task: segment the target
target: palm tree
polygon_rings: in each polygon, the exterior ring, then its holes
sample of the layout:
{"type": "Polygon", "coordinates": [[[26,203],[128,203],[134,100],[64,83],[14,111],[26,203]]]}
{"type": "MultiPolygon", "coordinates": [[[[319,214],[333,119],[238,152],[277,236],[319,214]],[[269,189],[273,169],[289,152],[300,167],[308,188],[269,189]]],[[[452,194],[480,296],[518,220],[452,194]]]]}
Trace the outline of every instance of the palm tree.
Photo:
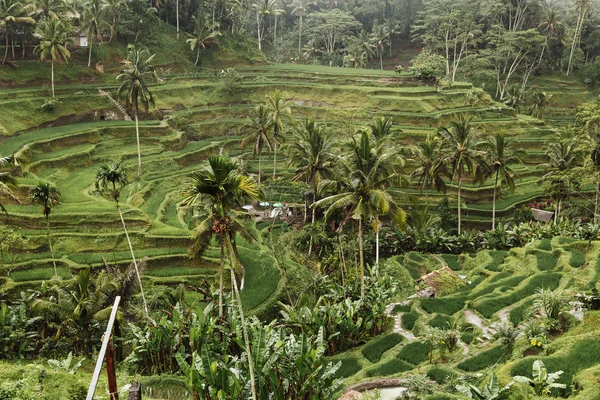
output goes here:
{"type": "Polygon", "coordinates": [[[438,130],[438,134],[441,142],[440,147],[440,162],[444,163],[450,171],[452,175],[452,182],[457,178],[458,218],[458,235],[461,231],[461,190],[463,181],[467,176],[467,171],[471,177],[477,180],[481,181],[485,175],[485,172],[488,168],[484,158],[484,154],[481,150],[483,143],[479,129],[471,123],[472,119],[460,114],[457,120],[450,123],[448,127],[443,127],[438,130]]]}
{"type": "Polygon", "coordinates": [[[574,35],[572,41],[566,76],[568,76],[571,69],[572,59],[576,48],[579,44],[581,40],[582,29],[585,18],[591,11],[592,7],[592,0],[575,0],[574,2],[578,13],[576,26],[574,31],[574,35]]]}
{"type": "Polygon", "coordinates": [[[559,38],[563,29],[563,25],[559,18],[559,14],[557,10],[553,8],[547,8],[541,20],[538,25],[538,29],[541,30],[545,37],[545,41],[542,49],[542,53],[540,56],[540,60],[542,59],[544,52],[548,45],[549,38],[559,38]]]}
{"type": "Polygon", "coordinates": [[[383,61],[382,59],[385,48],[389,41],[390,34],[386,26],[382,24],[383,25],[378,25],[374,27],[371,36],[372,41],[376,48],[379,55],[380,61],[380,69],[383,70],[383,61]]]}
{"type": "Polygon", "coordinates": [[[380,117],[375,120],[375,122],[370,125],[370,130],[372,135],[378,140],[380,140],[387,137],[391,137],[393,125],[393,121],[392,117],[380,117]]]}
{"type": "Polygon", "coordinates": [[[51,58],[51,77],[52,97],[55,98],[54,81],[54,65],[55,61],[60,63],[69,61],[70,53],[66,48],[66,44],[72,41],[70,34],[70,27],[57,19],[49,18],[40,22],[35,31],[34,36],[41,41],[34,51],[39,54],[42,61],[49,57],[51,58]]]}
{"type": "MultiPolygon", "coordinates": [[[[9,42],[9,30],[10,24],[27,24],[34,25],[36,21],[32,18],[24,15],[28,7],[20,0],[0,0],[0,29],[5,30],[5,54],[2,62],[5,64],[8,56],[9,42]]],[[[14,56],[14,48],[13,50],[13,58],[14,56]]]]}
{"type": "Polygon", "coordinates": [[[270,94],[266,96],[267,100],[267,108],[269,112],[273,130],[272,133],[273,148],[274,154],[274,162],[273,179],[276,179],[277,159],[277,149],[278,139],[283,137],[283,122],[285,117],[289,118],[291,115],[291,108],[294,103],[284,101],[282,92],[278,89],[277,89],[270,94]]]}
{"type": "Polygon", "coordinates": [[[91,58],[94,39],[100,36],[102,26],[111,27],[105,19],[106,17],[105,12],[106,8],[102,4],[101,0],[88,0],[83,4],[84,10],[82,16],[82,27],[86,32],[88,39],[89,54],[88,55],[88,67],[91,67],[91,58]]]}
{"type": "Polygon", "coordinates": [[[259,50],[262,51],[262,41],[264,37],[265,22],[266,16],[274,13],[275,8],[277,0],[257,0],[257,2],[251,5],[256,10],[257,26],[257,37],[259,45],[259,50]]]}
{"type": "Polygon", "coordinates": [[[370,37],[366,30],[363,29],[356,37],[352,38],[352,45],[355,46],[359,53],[365,57],[367,61],[373,57],[374,53],[375,46],[372,42],[370,37]]]}
{"type": "Polygon", "coordinates": [[[159,81],[158,75],[151,64],[155,55],[150,55],[148,50],[144,48],[137,48],[132,43],[128,47],[128,57],[124,62],[125,66],[121,74],[117,76],[117,81],[122,82],[117,92],[119,98],[125,98],[126,104],[128,108],[133,108],[135,119],[136,134],[138,157],[138,168],[137,177],[140,178],[141,174],[141,153],[139,131],[138,113],[140,102],[146,112],[148,111],[149,107],[153,107],[155,103],[154,97],[147,84],[147,80],[151,80],[154,84],[159,81]]]}
{"type": "Polygon", "coordinates": [[[192,52],[195,48],[197,50],[195,64],[196,66],[198,62],[201,49],[206,49],[207,45],[214,43],[216,43],[216,38],[222,34],[218,29],[219,25],[218,23],[212,24],[204,14],[204,16],[199,13],[197,16],[192,16],[194,23],[194,27],[193,34],[187,34],[190,38],[186,40],[190,45],[192,52]]]}
{"type": "Polygon", "coordinates": [[[69,17],[69,18],[78,16],[74,9],[64,0],[33,0],[27,8],[31,10],[30,15],[33,16],[37,16],[39,20],[50,18],[55,20],[59,19],[63,15],[69,17]]]}
{"type": "Polygon", "coordinates": [[[532,116],[539,119],[544,120],[544,114],[545,110],[549,105],[549,100],[553,95],[547,95],[543,90],[537,90],[531,96],[532,100],[532,104],[531,113],[532,116]]]}
{"type": "Polygon", "coordinates": [[[241,128],[245,131],[241,140],[241,146],[245,147],[250,144],[254,145],[252,153],[253,159],[258,155],[258,185],[261,185],[261,165],[262,153],[265,146],[267,146],[270,151],[273,147],[273,143],[274,141],[272,135],[273,121],[267,109],[264,105],[259,105],[254,108],[252,115],[248,118],[248,122],[241,128]]]}
{"type": "Polygon", "coordinates": [[[495,175],[493,198],[492,225],[492,230],[495,230],[496,206],[496,199],[497,193],[501,188],[505,183],[513,193],[515,189],[515,184],[514,180],[517,175],[515,171],[510,166],[509,164],[522,163],[521,157],[524,156],[524,151],[515,148],[515,142],[505,137],[505,134],[497,134],[486,139],[485,147],[488,158],[488,163],[490,167],[490,172],[495,175]]]}
{"type": "MultiPolygon", "coordinates": [[[[292,180],[297,181],[301,180],[311,187],[313,204],[318,200],[321,184],[325,179],[329,179],[333,177],[333,172],[336,157],[333,152],[333,140],[330,132],[325,129],[322,125],[318,125],[313,119],[307,120],[302,124],[298,124],[295,129],[294,134],[293,143],[290,148],[289,155],[289,162],[296,167],[294,176],[292,180]]],[[[315,218],[316,208],[313,206],[311,223],[315,224],[315,218]]],[[[311,237],[308,254],[309,258],[312,253],[312,235],[311,237]]]]}
{"type": "Polygon", "coordinates": [[[119,201],[121,189],[129,182],[123,167],[122,161],[119,161],[108,164],[101,165],[96,174],[95,183],[97,190],[106,190],[110,184],[112,188],[110,194],[116,205],[122,224],[129,247],[131,254],[133,263],[139,284],[146,316],[148,316],[148,309],[140,274],[138,264],[136,260],[135,255],[122,212],[119,201]]]}
{"type": "Polygon", "coordinates": [[[291,4],[292,9],[292,13],[297,13],[299,20],[298,26],[299,30],[298,43],[298,58],[301,54],[302,44],[302,37],[303,17],[304,13],[309,10],[308,9],[310,5],[314,5],[316,2],[312,0],[293,0],[291,4]]]}
{"type": "MultiPolygon", "coordinates": [[[[220,243],[221,255],[220,272],[219,315],[223,317],[224,266],[226,254],[230,265],[231,283],[237,296],[237,304],[241,319],[245,344],[248,352],[248,359],[252,360],[250,343],[244,317],[237,281],[234,270],[238,271],[243,286],[243,267],[240,262],[235,241],[237,233],[251,242],[256,240],[244,226],[241,220],[242,214],[235,210],[241,206],[259,198],[260,193],[258,185],[254,180],[239,172],[239,165],[235,162],[222,156],[209,156],[207,166],[198,172],[191,174],[182,193],[184,197],[182,204],[186,206],[198,206],[205,214],[195,230],[195,242],[192,248],[193,253],[197,256],[201,256],[210,246],[212,237],[216,236],[220,243]]],[[[253,399],[256,399],[256,389],[252,362],[248,362],[251,382],[253,399]]]]}
{"type": "MultiPolygon", "coordinates": [[[[554,222],[557,223],[559,219],[562,202],[568,195],[572,189],[573,179],[569,175],[569,171],[573,168],[579,165],[583,157],[583,153],[578,147],[577,141],[572,139],[562,139],[558,135],[556,140],[550,143],[547,148],[545,154],[548,160],[547,162],[539,165],[538,168],[543,168],[546,172],[539,180],[547,184],[547,192],[556,202],[556,208],[554,222]]],[[[568,132],[561,135],[568,135],[568,132]]]]}
{"type": "Polygon", "coordinates": [[[110,38],[109,42],[110,42],[117,37],[117,32],[116,28],[117,22],[117,17],[119,13],[119,10],[123,8],[127,8],[127,2],[124,0],[103,0],[103,8],[109,10],[112,16],[111,27],[110,32],[111,30],[110,38]]]}
{"type": "Polygon", "coordinates": [[[60,197],[60,193],[57,187],[51,183],[40,182],[30,190],[30,200],[34,203],[36,203],[42,206],[42,212],[45,217],[47,225],[47,236],[56,278],[58,276],[56,263],[55,260],[50,235],[50,229],[49,216],[51,213],[53,206],[59,204],[60,197]]]}
{"type": "Polygon", "coordinates": [[[285,10],[283,9],[275,8],[277,5],[277,1],[279,0],[275,0],[274,7],[271,13],[273,14],[274,18],[274,36],[273,47],[277,48],[277,33],[278,17],[284,14],[285,10]]]}
{"type": "MultiPolygon", "coordinates": [[[[18,198],[14,194],[10,187],[15,187],[17,183],[15,178],[10,171],[4,171],[0,170],[0,192],[0,196],[6,197],[12,200],[19,202],[18,198]]],[[[0,169],[5,167],[10,164],[13,159],[11,156],[3,157],[0,156],[0,169]]],[[[6,213],[8,212],[0,202],[0,209],[6,213]]]]}
{"type": "MultiPolygon", "coordinates": [[[[340,177],[342,192],[327,197],[314,203],[312,207],[328,206],[325,216],[325,221],[337,210],[343,210],[348,214],[340,226],[340,230],[350,217],[358,222],[359,257],[361,288],[361,296],[364,296],[364,248],[363,237],[364,223],[369,220],[378,220],[379,216],[388,214],[395,210],[398,219],[403,219],[404,214],[394,201],[388,188],[398,178],[398,174],[393,170],[393,165],[398,157],[396,149],[391,146],[385,146],[380,143],[366,130],[362,130],[348,146],[349,153],[346,159],[340,159],[342,166],[340,177]]],[[[379,224],[375,224],[377,238],[379,231],[379,224]]],[[[378,245],[376,251],[378,254],[378,245]]]]}
{"type": "Polygon", "coordinates": [[[440,137],[428,135],[426,141],[418,144],[413,151],[413,160],[416,164],[416,168],[412,172],[411,177],[417,178],[421,195],[425,190],[425,198],[428,199],[428,191],[433,186],[438,192],[446,193],[446,184],[442,176],[447,173],[444,162],[440,162],[440,137]]]}

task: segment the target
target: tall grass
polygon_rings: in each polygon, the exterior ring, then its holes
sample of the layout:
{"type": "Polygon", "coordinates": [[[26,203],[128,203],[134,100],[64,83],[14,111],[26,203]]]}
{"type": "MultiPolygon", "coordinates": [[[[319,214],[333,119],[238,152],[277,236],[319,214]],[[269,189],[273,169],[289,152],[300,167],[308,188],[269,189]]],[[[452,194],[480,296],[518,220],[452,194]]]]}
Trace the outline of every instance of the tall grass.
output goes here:
{"type": "Polygon", "coordinates": [[[379,362],[383,353],[387,351],[392,348],[398,344],[403,340],[403,336],[397,333],[393,333],[384,335],[374,339],[368,343],[362,348],[361,352],[363,356],[373,363],[379,362]]]}

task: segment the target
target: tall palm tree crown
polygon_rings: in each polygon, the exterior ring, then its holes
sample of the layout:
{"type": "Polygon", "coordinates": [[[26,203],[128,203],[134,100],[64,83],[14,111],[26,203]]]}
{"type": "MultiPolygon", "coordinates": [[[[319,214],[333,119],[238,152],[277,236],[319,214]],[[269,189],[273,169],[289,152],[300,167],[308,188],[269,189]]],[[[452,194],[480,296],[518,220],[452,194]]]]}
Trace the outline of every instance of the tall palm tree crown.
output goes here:
{"type": "MultiPolygon", "coordinates": [[[[18,201],[18,198],[14,194],[11,188],[17,185],[16,179],[10,171],[3,171],[2,169],[10,164],[13,159],[10,155],[6,157],[0,157],[0,198],[4,197],[8,198],[12,200],[18,201]]],[[[0,202],[0,211],[8,212],[1,203],[0,202]]]]}
{"type": "Polygon", "coordinates": [[[457,120],[451,122],[448,127],[443,127],[438,130],[438,134],[441,142],[440,149],[440,161],[446,164],[451,174],[452,181],[457,180],[458,214],[458,232],[460,235],[461,227],[461,191],[463,180],[468,176],[482,182],[488,169],[482,149],[484,142],[481,137],[481,133],[479,129],[471,123],[472,119],[464,115],[460,115],[457,120]]]}
{"type": "Polygon", "coordinates": [[[54,184],[45,182],[40,182],[30,190],[30,198],[32,202],[38,204],[42,206],[42,212],[47,220],[48,220],[50,214],[53,206],[59,204],[60,196],[60,192],[54,184]]]}
{"type": "Polygon", "coordinates": [[[192,17],[194,23],[193,34],[188,34],[189,38],[185,41],[190,44],[191,51],[196,50],[196,56],[195,65],[197,65],[199,60],[200,52],[205,49],[209,44],[216,43],[216,38],[222,34],[218,29],[220,24],[216,23],[211,23],[206,15],[199,14],[192,17]]]}
{"type": "Polygon", "coordinates": [[[495,176],[493,198],[492,229],[495,229],[496,199],[497,193],[503,184],[507,185],[510,191],[514,193],[515,187],[515,182],[514,180],[517,175],[510,165],[517,163],[522,163],[521,157],[525,155],[524,151],[515,148],[515,142],[505,137],[504,133],[487,137],[484,147],[487,153],[488,161],[491,173],[495,176]]]}
{"type": "Polygon", "coordinates": [[[35,29],[34,36],[40,40],[39,44],[33,51],[40,55],[42,62],[50,56],[51,62],[51,73],[52,97],[55,97],[54,84],[54,62],[60,63],[68,61],[71,55],[69,51],[66,47],[67,43],[73,42],[70,36],[70,28],[58,19],[50,18],[41,21],[35,29]]]}
{"type": "Polygon", "coordinates": [[[272,124],[272,135],[274,155],[274,161],[273,180],[276,176],[277,162],[277,146],[279,143],[280,138],[283,139],[284,125],[284,120],[291,117],[291,108],[294,104],[291,102],[286,102],[283,98],[282,92],[278,89],[277,89],[270,94],[266,96],[267,102],[267,106],[272,124]]]}
{"type": "Polygon", "coordinates": [[[241,128],[245,131],[241,139],[242,148],[252,144],[252,155],[254,159],[257,155],[259,160],[258,173],[258,185],[261,181],[261,163],[262,153],[265,146],[270,150],[273,148],[274,142],[272,134],[273,126],[273,121],[267,108],[263,105],[258,105],[253,110],[252,114],[248,118],[248,122],[241,128]]]}
{"type": "Polygon", "coordinates": [[[128,108],[133,108],[136,126],[136,134],[138,154],[138,179],[141,175],[141,153],[139,133],[138,113],[140,102],[146,112],[147,110],[155,105],[155,99],[148,86],[148,79],[154,83],[159,83],[159,78],[151,63],[155,55],[151,55],[147,49],[143,48],[137,48],[131,43],[128,47],[128,56],[124,63],[124,67],[121,74],[117,76],[117,81],[122,82],[117,92],[119,98],[124,98],[128,108]]]}
{"type": "Polygon", "coordinates": [[[446,193],[446,184],[443,178],[447,173],[444,163],[440,161],[440,141],[439,137],[429,135],[424,142],[419,143],[414,149],[412,158],[416,165],[416,167],[411,174],[412,178],[417,178],[421,194],[425,191],[426,197],[428,197],[428,192],[431,187],[435,188],[438,192],[446,193]]]}
{"type": "Polygon", "coordinates": [[[111,195],[118,205],[120,194],[120,188],[124,187],[129,182],[123,167],[122,161],[112,163],[101,165],[96,174],[96,180],[95,184],[97,189],[106,189],[109,184],[112,186],[112,191],[111,195]]]}

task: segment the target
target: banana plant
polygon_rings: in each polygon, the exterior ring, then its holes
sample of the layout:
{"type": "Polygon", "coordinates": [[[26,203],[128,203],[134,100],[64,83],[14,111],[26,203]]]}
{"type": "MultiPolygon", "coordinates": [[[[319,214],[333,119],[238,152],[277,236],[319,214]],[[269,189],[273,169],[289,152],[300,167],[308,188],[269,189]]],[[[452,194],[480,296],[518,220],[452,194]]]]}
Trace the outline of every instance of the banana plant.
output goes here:
{"type": "Polygon", "coordinates": [[[537,360],[533,362],[532,371],[532,379],[524,376],[514,376],[514,381],[532,386],[537,396],[550,395],[552,389],[565,389],[566,385],[555,382],[560,379],[563,372],[562,370],[549,374],[542,360],[537,360]]]}
{"type": "Polygon", "coordinates": [[[456,389],[467,397],[472,399],[481,400],[498,400],[506,398],[510,390],[510,388],[514,382],[511,382],[507,385],[501,388],[497,380],[496,374],[492,372],[490,379],[486,385],[481,389],[480,389],[473,385],[457,385],[456,389]]]}

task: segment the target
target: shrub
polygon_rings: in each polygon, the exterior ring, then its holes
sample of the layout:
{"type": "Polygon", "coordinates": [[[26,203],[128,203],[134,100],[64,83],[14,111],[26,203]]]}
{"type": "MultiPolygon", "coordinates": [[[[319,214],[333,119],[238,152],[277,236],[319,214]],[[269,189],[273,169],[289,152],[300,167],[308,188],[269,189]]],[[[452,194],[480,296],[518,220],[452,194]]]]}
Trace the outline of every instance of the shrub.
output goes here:
{"type": "Polygon", "coordinates": [[[346,358],[333,359],[331,360],[334,365],[338,362],[342,362],[340,368],[336,371],[335,376],[338,378],[345,378],[351,376],[355,374],[362,369],[357,359],[353,357],[344,357],[346,358]]]}
{"type": "Polygon", "coordinates": [[[504,350],[502,346],[496,346],[486,351],[482,352],[475,356],[463,361],[457,365],[458,369],[469,372],[473,372],[482,370],[495,364],[503,359],[505,354],[504,350]]]}
{"type": "Polygon", "coordinates": [[[429,350],[429,342],[413,342],[408,344],[404,345],[396,357],[397,359],[405,361],[414,365],[417,365],[427,360],[428,360],[429,350]]]}
{"type": "Polygon", "coordinates": [[[419,317],[419,314],[416,312],[407,312],[409,313],[404,313],[401,318],[402,327],[407,330],[412,331],[415,325],[415,324],[419,317]]]}
{"type": "Polygon", "coordinates": [[[459,311],[464,307],[467,296],[457,296],[455,297],[446,297],[442,299],[438,298],[430,298],[421,300],[421,306],[426,312],[431,314],[436,313],[440,313],[450,315],[452,315],[459,311]]]}
{"type": "Polygon", "coordinates": [[[403,340],[403,336],[397,333],[392,333],[387,335],[381,336],[371,341],[362,348],[361,352],[363,356],[373,363],[379,362],[383,353],[395,346],[403,340]]]}
{"type": "Polygon", "coordinates": [[[452,321],[452,318],[446,315],[440,314],[436,314],[433,318],[429,320],[429,325],[435,328],[438,328],[443,329],[448,328],[452,321]]]}
{"type": "Polygon", "coordinates": [[[474,335],[472,332],[468,331],[467,332],[463,332],[461,335],[461,339],[464,343],[469,344],[471,344],[472,343],[474,339],[474,335]]]}
{"type": "Polygon", "coordinates": [[[404,361],[397,359],[392,359],[369,370],[365,373],[368,377],[383,376],[387,376],[402,372],[413,370],[414,366],[404,361]]]}
{"type": "Polygon", "coordinates": [[[455,372],[449,369],[438,367],[433,367],[427,371],[426,375],[431,379],[435,381],[436,383],[441,384],[445,383],[447,380],[456,376],[455,372]]]}
{"type": "Polygon", "coordinates": [[[586,258],[584,252],[583,254],[580,250],[574,249],[572,249],[568,251],[571,253],[570,262],[570,266],[574,268],[578,268],[584,266],[586,263],[586,258]]]}

